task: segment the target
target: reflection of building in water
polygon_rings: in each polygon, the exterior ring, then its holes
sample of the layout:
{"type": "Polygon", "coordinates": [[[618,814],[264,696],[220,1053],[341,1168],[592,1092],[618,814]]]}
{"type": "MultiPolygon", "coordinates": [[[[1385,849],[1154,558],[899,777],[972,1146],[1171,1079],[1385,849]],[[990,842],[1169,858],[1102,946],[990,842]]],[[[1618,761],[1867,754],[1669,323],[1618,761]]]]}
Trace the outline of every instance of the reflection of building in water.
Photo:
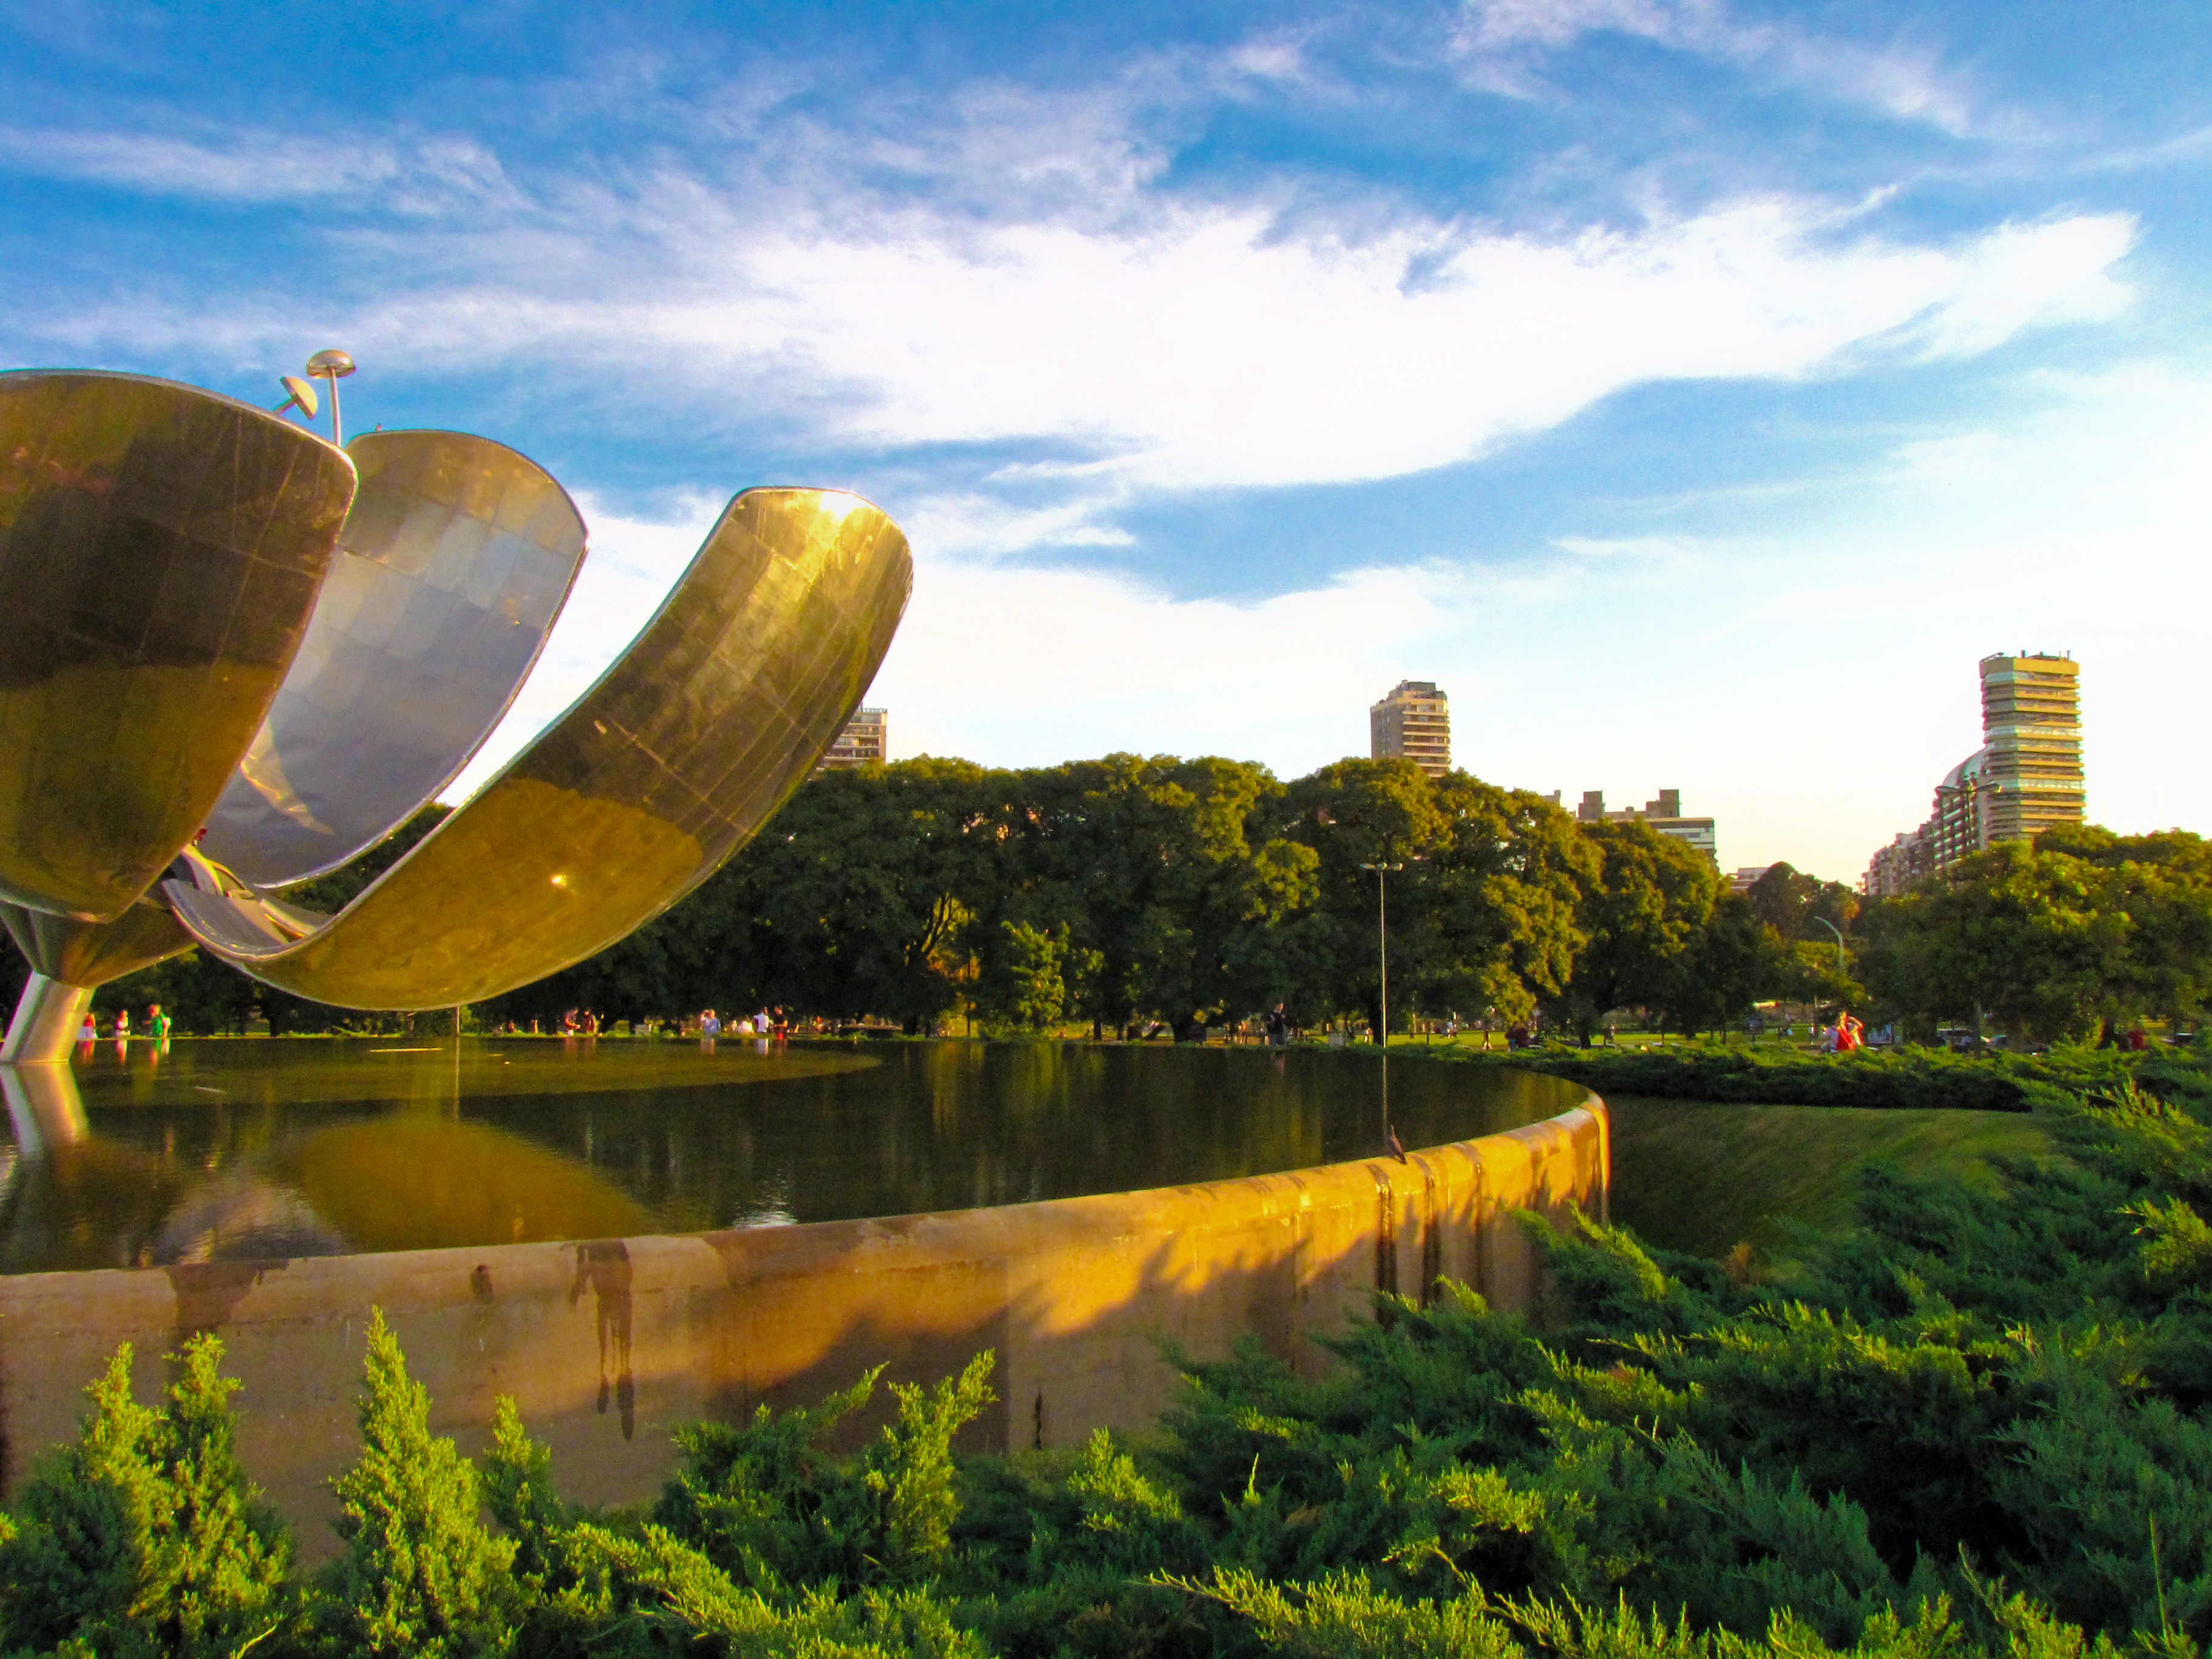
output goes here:
{"type": "Polygon", "coordinates": [[[2063,655],[1988,656],[1979,663],[1984,745],[1950,770],[1936,787],[1929,817],[1916,830],[1900,834],[1874,855],[1862,886],[1870,896],[1897,896],[1918,881],[1999,842],[2032,839],[2044,830],[2084,822],[2085,798],[2078,698],[2078,665],[2063,655]]]}
{"type": "MultiPolygon", "coordinates": [[[[1641,809],[1632,808],[1607,811],[1601,791],[1585,791],[1575,811],[1577,820],[1584,823],[1643,821],[1659,832],[1686,842],[1718,864],[1715,818],[1686,817],[1681,811],[1680,790],[1662,789],[1641,809]]],[[[1561,792],[1553,791],[1546,798],[1556,805],[1561,804],[1561,792]]]]}
{"type": "Polygon", "coordinates": [[[864,708],[857,710],[818,763],[817,769],[844,769],[887,760],[887,709],[878,708],[864,708]]]}

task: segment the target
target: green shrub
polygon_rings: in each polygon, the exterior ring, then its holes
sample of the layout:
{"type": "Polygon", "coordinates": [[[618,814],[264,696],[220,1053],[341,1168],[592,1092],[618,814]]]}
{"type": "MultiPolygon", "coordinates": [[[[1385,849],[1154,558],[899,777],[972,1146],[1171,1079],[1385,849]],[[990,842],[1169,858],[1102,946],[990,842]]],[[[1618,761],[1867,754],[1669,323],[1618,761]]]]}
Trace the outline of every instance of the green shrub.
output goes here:
{"type": "Polygon", "coordinates": [[[325,1574],[314,1609],[314,1629],[321,1644],[331,1653],[380,1658],[463,1659],[505,1652],[511,1643],[518,1602],[516,1583],[509,1574],[517,1544],[492,1535],[482,1524],[477,1471],[450,1439],[429,1434],[428,1392],[408,1376],[404,1354],[380,1310],[372,1310],[359,1416],[364,1447],[360,1460],[332,1484],[342,1505],[336,1525],[345,1551],[325,1574]]]}
{"type": "Polygon", "coordinates": [[[1453,1047],[1426,1051],[1432,1058],[1448,1062],[1503,1065],[1568,1078],[1600,1093],[1754,1104],[2023,1111],[2029,1109],[2029,1092],[2038,1085],[2077,1091],[2125,1088],[2135,1077],[2187,1075],[2179,1063],[2164,1056],[2062,1047],[2045,1054],[1957,1054],[1938,1049],[1856,1050],[1833,1057],[1702,1042],[1650,1048],[1577,1048],[1553,1045],[1507,1053],[1453,1047]]]}
{"type": "Polygon", "coordinates": [[[222,1346],[214,1336],[198,1335],[167,1358],[175,1371],[159,1408],[143,1407],[132,1399],[132,1350],[125,1343],[88,1392],[92,1405],[76,1445],[46,1454],[18,1497],[15,1513],[0,1530],[0,1642],[11,1650],[50,1650],[73,1640],[85,1651],[115,1655],[209,1656],[229,1653],[281,1623],[281,1589],[290,1559],[289,1537],[246,1480],[236,1459],[231,1395],[238,1383],[219,1376],[222,1346]]]}

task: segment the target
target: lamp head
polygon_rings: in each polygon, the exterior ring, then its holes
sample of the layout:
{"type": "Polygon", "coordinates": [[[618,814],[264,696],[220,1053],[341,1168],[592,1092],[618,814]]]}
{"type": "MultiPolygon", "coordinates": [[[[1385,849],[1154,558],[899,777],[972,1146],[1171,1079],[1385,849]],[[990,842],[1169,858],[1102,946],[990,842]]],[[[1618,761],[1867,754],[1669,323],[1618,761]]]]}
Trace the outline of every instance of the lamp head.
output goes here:
{"type": "Polygon", "coordinates": [[[319,396],[312,382],[297,376],[280,376],[280,384],[288,394],[287,402],[276,406],[275,412],[281,413],[297,406],[307,417],[313,418],[319,411],[319,396]]]}
{"type": "Polygon", "coordinates": [[[314,378],[333,380],[352,374],[356,370],[354,360],[344,351],[336,349],[327,349],[317,352],[307,361],[306,373],[314,378]]]}

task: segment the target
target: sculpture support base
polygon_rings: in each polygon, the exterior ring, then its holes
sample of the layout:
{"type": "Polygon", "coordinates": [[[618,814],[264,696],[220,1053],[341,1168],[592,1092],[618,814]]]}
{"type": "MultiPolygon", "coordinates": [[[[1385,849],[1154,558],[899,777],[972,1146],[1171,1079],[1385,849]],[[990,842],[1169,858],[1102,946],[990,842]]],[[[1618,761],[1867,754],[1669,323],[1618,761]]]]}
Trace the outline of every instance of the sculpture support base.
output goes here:
{"type": "Polygon", "coordinates": [[[65,1061],[90,1004],[94,989],[58,981],[34,971],[27,981],[0,1053],[0,1064],[37,1064],[65,1061]]]}

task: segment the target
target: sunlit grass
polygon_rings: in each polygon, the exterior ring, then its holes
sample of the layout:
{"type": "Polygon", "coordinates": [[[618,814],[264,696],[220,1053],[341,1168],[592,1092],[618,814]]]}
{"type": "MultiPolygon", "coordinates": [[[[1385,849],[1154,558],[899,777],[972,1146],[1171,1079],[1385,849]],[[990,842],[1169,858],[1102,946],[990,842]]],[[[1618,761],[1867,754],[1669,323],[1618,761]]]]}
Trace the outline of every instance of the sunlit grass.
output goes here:
{"type": "Polygon", "coordinates": [[[1741,1242],[1765,1252],[1784,1245],[1791,1222],[1826,1228],[1850,1224],[1856,1167],[1873,1158],[1888,1158],[1914,1174],[1948,1169],[1980,1179],[1995,1179],[1988,1161],[1994,1155],[2047,1153],[2050,1145],[2043,1120],[2024,1114],[1954,1110],[1744,1105],[1608,1096],[1613,1122],[1611,1217],[1656,1245],[1698,1255],[1723,1256],[1741,1242]]]}

